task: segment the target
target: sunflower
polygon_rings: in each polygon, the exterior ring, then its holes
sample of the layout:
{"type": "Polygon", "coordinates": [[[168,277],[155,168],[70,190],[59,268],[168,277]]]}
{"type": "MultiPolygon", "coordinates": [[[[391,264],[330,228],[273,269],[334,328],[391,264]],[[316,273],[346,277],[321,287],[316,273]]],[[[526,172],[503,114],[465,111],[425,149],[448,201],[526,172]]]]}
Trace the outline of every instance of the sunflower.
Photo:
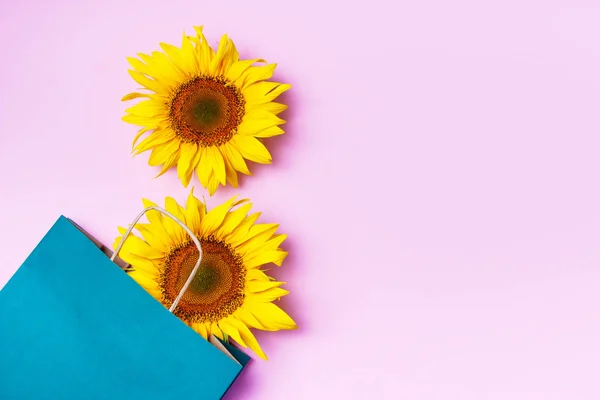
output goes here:
{"type": "Polygon", "coordinates": [[[163,52],[155,51],[150,55],[138,53],[139,58],[127,58],[131,66],[129,73],[148,93],[134,92],[123,97],[123,101],[141,98],[145,99],[127,109],[123,120],[142,127],[133,141],[134,155],[151,150],[149,161],[150,166],[162,166],[159,176],[176,165],[179,179],[187,187],[195,170],[200,183],[213,195],[219,185],[231,184],[234,188],[238,186],[237,172],[251,176],[246,160],[269,165],[272,159],[261,139],[285,133],[280,127],[285,121],[277,116],[288,107],[274,100],[282,93],[289,89],[291,85],[269,81],[277,64],[269,64],[261,59],[241,60],[232,40],[224,34],[215,52],[208,44],[201,27],[195,27],[196,36],[183,36],[181,47],[160,43],[163,52]],[[139,144],[138,141],[144,133],[149,133],[139,144]]]}
{"type": "MultiPolygon", "coordinates": [[[[213,335],[224,340],[232,338],[243,347],[249,347],[262,358],[267,359],[250,328],[271,331],[296,329],[296,323],[273,302],[290,293],[281,287],[284,283],[267,276],[261,266],[271,263],[280,266],[287,255],[280,247],[287,235],[275,233],[278,228],[277,224],[256,224],[260,213],[248,214],[252,205],[248,200],[236,201],[235,197],[209,211],[194,195],[192,190],[189,195],[185,207],[180,206],[172,197],[166,197],[165,208],[188,226],[199,240],[203,253],[199,270],[174,311],[175,315],[205,338],[213,335]]],[[[135,225],[142,237],[132,234],[127,238],[119,256],[133,266],[128,274],[150,294],[167,308],[173,303],[198,260],[199,254],[197,247],[181,226],[158,211],[148,211],[148,222],[135,225]]],[[[126,231],[125,227],[118,227],[121,234],[115,241],[114,249],[126,231]]],[[[148,200],[143,199],[144,207],[157,205],[148,200]]]]}

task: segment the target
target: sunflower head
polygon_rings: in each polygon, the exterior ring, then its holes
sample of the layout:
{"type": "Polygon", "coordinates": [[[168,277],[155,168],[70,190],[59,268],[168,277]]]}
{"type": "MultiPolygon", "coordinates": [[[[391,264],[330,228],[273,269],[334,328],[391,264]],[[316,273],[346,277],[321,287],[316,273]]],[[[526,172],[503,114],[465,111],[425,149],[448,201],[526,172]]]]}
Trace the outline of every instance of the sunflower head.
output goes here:
{"type": "Polygon", "coordinates": [[[149,165],[162,167],[159,176],[175,166],[179,177],[186,188],[195,172],[200,182],[212,195],[220,184],[238,186],[238,173],[250,175],[246,160],[264,164],[271,163],[271,155],[261,140],[284,133],[280,127],[285,121],[277,116],[286,109],[285,105],[274,101],[279,95],[289,89],[290,85],[270,81],[276,65],[267,63],[261,59],[241,60],[234,44],[227,36],[223,36],[216,51],[208,44],[201,27],[195,27],[196,36],[183,35],[181,47],[160,43],[161,50],[149,54],[138,54],[139,58],[127,58],[132,68],[129,72],[133,79],[142,86],[141,91],[128,94],[122,100],[144,99],[126,110],[123,120],[141,127],[133,142],[135,154],[151,150],[149,165]],[[143,134],[148,134],[142,141],[137,143],[143,134]]]}
{"type": "MultiPolygon", "coordinates": [[[[285,282],[279,282],[265,274],[263,266],[271,263],[280,266],[287,255],[280,247],[287,235],[276,233],[279,225],[256,223],[260,213],[249,214],[251,203],[233,198],[209,211],[191,192],[184,207],[168,196],[165,201],[165,208],[188,226],[199,240],[202,250],[201,265],[194,278],[175,309],[174,314],[205,338],[214,335],[222,339],[232,338],[243,347],[249,347],[262,358],[267,359],[250,328],[271,331],[295,329],[297,324],[280,308],[273,302],[290,293],[281,287],[285,282]]],[[[166,307],[170,307],[189,277],[199,257],[198,249],[183,228],[170,218],[164,217],[157,211],[148,211],[148,223],[140,223],[135,226],[141,236],[130,234],[119,255],[133,267],[129,275],[149,293],[166,307]]],[[[115,249],[127,229],[120,227],[121,236],[117,237],[114,243],[115,249]]],[[[144,199],[144,207],[156,204],[144,199]]]]}

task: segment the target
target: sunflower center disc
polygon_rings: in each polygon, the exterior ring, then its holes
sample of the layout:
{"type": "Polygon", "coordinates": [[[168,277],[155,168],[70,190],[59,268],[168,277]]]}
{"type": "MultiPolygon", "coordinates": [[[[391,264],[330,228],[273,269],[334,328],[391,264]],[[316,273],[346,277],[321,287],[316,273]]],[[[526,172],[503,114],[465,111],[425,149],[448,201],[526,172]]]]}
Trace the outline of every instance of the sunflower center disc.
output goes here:
{"type": "MultiPolygon", "coordinates": [[[[242,304],[244,297],[245,269],[241,258],[234,253],[229,246],[222,242],[210,238],[200,240],[203,251],[203,256],[199,269],[175,310],[175,314],[180,317],[192,322],[215,322],[230,315],[242,304]]],[[[189,277],[198,259],[198,251],[193,242],[188,242],[171,250],[166,259],[164,270],[160,280],[160,284],[167,306],[170,306],[189,277]]]]}
{"type": "Polygon", "coordinates": [[[223,99],[219,98],[220,93],[208,93],[210,94],[203,99],[203,98],[198,99],[195,105],[190,102],[192,106],[187,117],[189,125],[197,125],[201,128],[210,128],[221,124],[224,117],[223,112],[223,99]]]}
{"type": "Polygon", "coordinates": [[[173,99],[170,109],[170,119],[172,127],[181,140],[188,142],[193,142],[204,147],[225,144],[236,132],[245,112],[245,103],[242,95],[236,87],[223,78],[203,77],[197,77],[180,86],[173,99]]]}

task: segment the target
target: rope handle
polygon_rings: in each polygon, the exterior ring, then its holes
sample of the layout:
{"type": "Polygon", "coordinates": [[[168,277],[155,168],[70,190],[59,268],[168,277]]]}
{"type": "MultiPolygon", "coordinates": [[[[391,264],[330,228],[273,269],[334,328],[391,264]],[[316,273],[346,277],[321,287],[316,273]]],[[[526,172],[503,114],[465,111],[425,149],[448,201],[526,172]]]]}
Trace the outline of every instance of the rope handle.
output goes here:
{"type": "Polygon", "coordinates": [[[202,258],[202,249],[199,241],[189,227],[168,211],[158,206],[149,206],[141,212],[137,216],[127,230],[120,241],[110,259],[113,262],[122,248],[126,239],[128,238],[138,221],[149,211],[157,211],[171,218],[189,234],[199,251],[199,257],[191,273],[169,309],[169,312],[173,312],[177,306],[185,292],[188,289],[200,266],[202,258]]]}

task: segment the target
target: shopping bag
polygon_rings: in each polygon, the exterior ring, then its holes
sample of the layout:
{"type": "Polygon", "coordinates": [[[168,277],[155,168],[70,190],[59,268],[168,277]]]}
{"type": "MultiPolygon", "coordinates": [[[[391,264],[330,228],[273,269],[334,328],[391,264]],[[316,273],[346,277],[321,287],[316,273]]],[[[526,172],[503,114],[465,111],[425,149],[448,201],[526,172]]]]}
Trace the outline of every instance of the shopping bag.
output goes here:
{"type": "MultiPolygon", "coordinates": [[[[118,248],[113,254],[70,220],[62,215],[51,228],[0,292],[0,400],[24,400],[161,399],[220,399],[234,381],[250,358],[234,346],[212,337],[207,341],[171,313],[191,281],[192,274],[169,311],[126,274],[124,262],[117,258],[118,248]]],[[[150,207],[141,213],[130,227],[130,231],[145,211],[153,209],[169,215],[185,228],[181,221],[159,207],[150,207]]]]}

